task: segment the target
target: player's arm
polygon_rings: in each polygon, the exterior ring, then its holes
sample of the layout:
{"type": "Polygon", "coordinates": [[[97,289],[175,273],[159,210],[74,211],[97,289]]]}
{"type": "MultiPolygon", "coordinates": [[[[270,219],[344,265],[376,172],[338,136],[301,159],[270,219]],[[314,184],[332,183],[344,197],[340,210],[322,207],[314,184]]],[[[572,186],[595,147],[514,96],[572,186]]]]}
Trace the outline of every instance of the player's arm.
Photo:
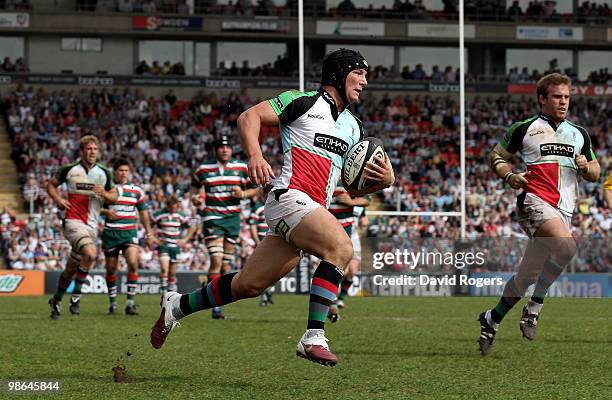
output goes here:
{"type": "Polygon", "coordinates": [[[183,246],[190,241],[192,237],[196,232],[198,228],[198,225],[196,224],[192,224],[194,225],[191,225],[185,236],[179,240],[179,244],[181,247],[183,246]]]}
{"type": "Polygon", "coordinates": [[[367,187],[360,190],[356,190],[351,188],[346,188],[350,195],[356,197],[360,197],[377,192],[394,184],[395,180],[394,172],[389,157],[385,153],[385,158],[384,160],[378,157],[374,158],[375,162],[367,162],[366,166],[364,169],[364,178],[374,182],[372,186],[367,187]]]}
{"type": "Polygon", "coordinates": [[[202,199],[200,195],[201,189],[203,185],[195,172],[192,176],[191,185],[190,184],[191,203],[196,207],[200,207],[203,203],[202,199]]]}
{"type": "Polygon", "coordinates": [[[582,174],[582,176],[587,180],[593,182],[595,182],[599,180],[601,172],[601,168],[597,160],[596,159],[594,160],[588,161],[586,171],[587,172],[582,174]]]}
{"type": "Polygon", "coordinates": [[[604,198],[607,203],[608,208],[612,210],[612,172],[608,175],[607,179],[604,184],[603,190],[604,194],[604,198]]]}
{"type": "Polygon", "coordinates": [[[239,186],[234,186],[232,190],[232,195],[236,198],[244,199],[247,198],[251,198],[258,194],[259,192],[259,188],[243,189],[239,186]]]}
{"type": "Polygon", "coordinates": [[[151,225],[149,214],[148,210],[144,209],[138,211],[140,220],[145,230],[145,238],[148,245],[151,246],[153,242],[153,231],[151,225]]]}
{"type": "Polygon", "coordinates": [[[607,203],[609,209],[612,209],[612,187],[608,188],[610,189],[604,189],[604,198],[607,203]]]}
{"type": "Polygon", "coordinates": [[[336,202],[349,206],[358,206],[367,207],[371,202],[365,197],[357,197],[353,198],[347,193],[343,192],[338,194],[335,198],[336,202]]]}
{"type": "Polygon", "coordinates": [[[591,182],[595,182],[599,180],[600,174],[600,166],[598,162],[595,158],[588,160],[586,156],[582,154],[575,156],[576,166],[582,177],[587,180],[591,182]]]}
{"type": "Polygon", "coordinates": [[[588,181],[595,182],[599,180],[600,176],[600,167],[592,147],[592,143],[589,134],[585,129],[581,128],[579,130],[583,137],[584,142],[582,147],[580,150],[580,154],[575,156],[575,161],[576,167],[582,177],[588,181]]]}
{"type": "Polygon", "coordinates": [[[71,206],[70,202],[62,197],[60,193],[58,188],[61,183],[56,177],[52,177],[54,178],[49,179],[47,183],[46,188],[48,195],[50,196],[60,209],[69,209],[71,206]]]}
{"type": "Polygon", "coordinates": [[[237,120],[237,126],[243,148],[249,160],[247,165],[249,177],[254,184],[259,185],[267,184],[274,176],[271,166],[264,160],[259,143],[259,134],[262,125],[267,126],[274,126],[280,123],[279,117],[268,100],[266,100],[256,105],[241,113],[237,120]]]}
{"type": "Polygon", "coordinates": [[[118,219],[118,217],[115,211],[106,207],[101,209],[100,214],[109,220],[113,220],[118,219]]]}
{"type": "Polygon", "coordinates": [[[97,185],[96,184],[92,190],[106,202],[112,204],[116,203],[118,199],[118,193],[115,187],[109,190],[105,190],[101,186],[97,185]],[[102,190],[97,191],[99,187],[102,190]]]}
{"type": "Polygon", "coordinates": [[[255,246],[258,246],[259,244],[260,243],[256,224],[252,223],[251,223],[249,227],[249,229],[251,237],[255,243],[255,246]]]}
{"type": "Polygon", "coordinates": [[[512,188],[517,189],[523,188],[527,185],[528,181],[526,177],[530,172],[522,173],[514,173],[508,161],[512,158],[512,154],[502,146],[499,142],[489,154],[488,159],[488,164],[498,177],[508,183],[512,188]]]}

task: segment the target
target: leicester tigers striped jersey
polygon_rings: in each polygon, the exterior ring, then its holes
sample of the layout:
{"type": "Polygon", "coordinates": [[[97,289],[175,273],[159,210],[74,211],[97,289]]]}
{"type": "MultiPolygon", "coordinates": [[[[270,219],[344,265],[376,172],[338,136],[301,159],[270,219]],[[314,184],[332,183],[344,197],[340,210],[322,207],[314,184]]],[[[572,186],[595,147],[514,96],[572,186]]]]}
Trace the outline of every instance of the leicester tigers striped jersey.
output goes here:
{"type": "Polygon", "coordinates": [[[116,186],[118,193],[118,201],[114,204],[105,206],[109,209],[115,211],[116,215],[121,218],[112,220],[107,218],[104,225],[104,230],[109,231],[124,231],[137,230],[138,212],[146,210],[147,206],[143,189],[128,182],[125,184],[117,184],[116,186]]]}
{"type": "Polygon", "coordinates": [[[156,225],[158,229],[158,237],[162,244],[173,246],[177,246],[177,242],[181,239],[182,230],[188,226],[189,222],[189,218],[186,213],[179,211],[180,212],[171,213],[165,208],[157,211],[152,215],[151,219],[154,225],[156,225]]]}
{"type": "Polygon", "coordinates": [[[347,193],[343,186],[341,181],[338,182],[334,191],[331,203],[329,207],[330,213],[336,217],[344,229],[348,231],[348,230],[352,225],[354,220],[353,207],[345,204],[340,203],[336,201],[337,197],[343,193],[347,193]]]}
{"type": "Polygon", "coordinates": [[[265,220],[264,211],[264,202],[258,202],[251,208],[251,213],[249,219],[249,225],[256,225],[259,238],[261,241],[265,237],[268,230],[268,226],[265,220]]]}
{"type": "Polygon", "coordinates": [[[230,160],[227,164],[223,165],[215,160],[205,162],[198,167],[194,173],[192,179],[192,186],[198,188],[204,187],[206,196],[203,221],[222,218],[230,216],[238,217],[241,211],[240,204],[241,199],[233,196],[232,191],[233,187],[238,186],[243,190],[250,189],[256,187],[250,180],[248,176],[246,163],[238,160],[230,160]]]}

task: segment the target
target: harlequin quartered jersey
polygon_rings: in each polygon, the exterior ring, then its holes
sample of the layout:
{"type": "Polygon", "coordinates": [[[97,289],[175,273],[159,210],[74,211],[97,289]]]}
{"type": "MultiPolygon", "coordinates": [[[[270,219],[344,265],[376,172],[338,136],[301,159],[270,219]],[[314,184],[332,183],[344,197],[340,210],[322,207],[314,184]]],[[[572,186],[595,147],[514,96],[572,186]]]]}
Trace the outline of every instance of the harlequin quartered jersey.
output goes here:
{"type": "Polygon", "coordinates": [[[501,146],[510,153],[520,152],[530,174],[527,178],[529,182],[525,190],[557,208],[567,215],[571,215],[574,210],[578,191],[577,168],[575,162],[575,156],[581,154],[589,161],[596,159],[587,130],[567,120],[562,121],[558,126],[547,116],[541,113],[511,126],[501,142],[501,146]]]}
{"type": "Polygon", "coordinates": [[[98,227],[98,219],[103,203],[102,198],[95,194],[92,189],[95,184],[103,186],[105,191],[109,191],[114,187],[113,183],[112,172],[100,163],[96,163],[90,170],[78,160],[76,161],[59,167],[56,174],[56,178],[60,184],[66,183],[67,187],[68,200],[71,204],[70,208],[65,211],[65,220],[77,220],[86,224],[95,229],[98,227]]]}
{"type": "Polygon", "coordinates": [[[333,98],[321,87],[318,91],[302,92],[295,90],[287,91],[268,101],[279,118],[284,160],[281,175],[273,181],[273,190],[284,188],[297,189],[307,194],[315,201],[325,207],[329,206],[342,166],[345,155],[352,146],[364,137],[362,123],[346,108],[339,114],[333,98]]]}
{"type": "Polygon", "coordinates": [[[137,230],[138,212],[143,211],[147,209],[147,204],[145,201],[145,194],[142,187],[129,183],[116,185],[118,193],[118,199],[116,203],[111,205],[106,206],[115,212],[119,218],[112,220],[106,219],[104,229],[108,231],[128,231],[137,230]]]}
{"type": "Polygon", "coordinates": [[[223,165],[216,160],[210,160],[203,163],[196,169],[193,175],[191,185],[199,189],[203,186],[205,190],[206,197],[203,221],[228,217],[235,217],[239,216],[241,211],[240,204],[240,198],[233,197],[232,192],[234,186],[240,186],[243,190],[257,187],[249,180],[247,169],[247,164],[239,160],[230,160],[227,164],[223,165]]]}

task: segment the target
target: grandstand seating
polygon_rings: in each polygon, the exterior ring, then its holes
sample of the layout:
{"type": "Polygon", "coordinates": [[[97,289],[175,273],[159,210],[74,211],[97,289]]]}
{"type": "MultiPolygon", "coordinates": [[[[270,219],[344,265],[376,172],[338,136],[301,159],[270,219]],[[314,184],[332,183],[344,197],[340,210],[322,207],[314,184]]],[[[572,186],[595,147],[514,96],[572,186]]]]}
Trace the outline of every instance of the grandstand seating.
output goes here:
{"type": "MultiPolygon", "coordinates": [[[[200,160],[212,156],[211,143],[215,135],[224,132],[235,136],[236,118],[246,105],[254,103],[246,92],[220,97],[214,93],[197,96],[190,100],[179,100],[170,105],[165,97],[153,98],[133,89],[62,91],[29,91],[20,87],[4,99],[13,149],[12,155],[18,166],[18,176],[6,170],[4,179],[25,184],[27,174],[34,174],[41,188],[57,166],[76,157],[76,137],[90,132],[101,138],[102,161],[108,164],[122,152],[134,161],[137,169],[135,178],[148,192],[152,209],[158,208],[167,193],[186,193],[189,189],[190,171],[200,160]]],[[[387,209],[394,210],[400,195],[401,211],[459,211],[459,155],[457,103],[452,97],[424,95],[386,96],[367,96],[355,110],[363,119],[366,132],[382,139],[397,172],[398,184],[384,196],[387,209]]],[[[489,171],[485,160],[488,151],[512,122],[526,117],[538,108],[533,100],[504,98],[473,98],[467,106],[467,197],[468,229],[469,237],[519,235],[520,229],[512,220],[514,208],[514,192],[503,189],[502,183],[489,171]]],[[[582,98],[574,101],[571,112],[589,128],[604,171],[612,165],[607,132],[612,100],[603,98],[597,100],[582,98]]],[[[591,209],[580,208],[574,223],[588,234],[610,235],[602,229],[601,216],[605,217],[600,185],[582,184],[584,197],[593,199],[591,209]]],[[[38,226],[37,230],[49,239],[60,239],[62,234],[50,228],[45,230],[39,226],[55,227],[57,210],[42,190],[35,211],[40,220],[29,219],[25,231],[13,234],[12,238],[27,237],[28,225],[38,226]]],[[[458,219],[452,218],[447,222],[430,218],[412,218],[410,235],[448,237],[456,237],[458,230],[458,219]]],[[[265,155],[277,170],[283,161],[277,129],[267,129],[261,135],[265,155]]],[[[377,221],[384,226],[400,226],[407,223],[394,219],[382,218],[377,221]]],[[[9,156],[9,149],[0,147],[0,156],[9,156]]],[[[241,156],[237,145],[237,157],[241,156]]]]}

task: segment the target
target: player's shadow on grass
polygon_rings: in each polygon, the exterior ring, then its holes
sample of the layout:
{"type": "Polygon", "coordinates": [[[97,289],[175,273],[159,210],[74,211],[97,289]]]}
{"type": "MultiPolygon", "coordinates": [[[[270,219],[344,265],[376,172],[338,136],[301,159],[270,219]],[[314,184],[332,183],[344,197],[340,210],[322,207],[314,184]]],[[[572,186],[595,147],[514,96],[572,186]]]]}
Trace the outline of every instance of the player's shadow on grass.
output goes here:
{"type": "Polygon", "coordinates": [[[542,338],[540,339],[536,339],[534,342],[538,341],[544,343],[555,343],[576,344],[602,344],[607,343],[612,344],[612,339],[594,339],[572,338],[542,338]]]}
{"type": "Polygon", "coordinates": [[[233,318],[229,316],[225,322],[232,323],[253,323],[276,324],[285,324],[295,322],[299,318],[276,318],[272,319],[252,317],[237,317],[233,318]]]}
{"type": "Polygon", "coordinates": [[[459,356],[463,357],[471,355],[472,352],[467,350],[463,351],[426,350],[422,350],[416,349],[412,350],[406,349],[407,350],[395,351],[391,350],[387,351],[383,350],[373,350],[369,351],[365,350],[339,352],[340,355],[347,355],[368,356],[395,357],[399,356],[410,357],[420,356],[425,357],[438,357],[459,356]]]}

